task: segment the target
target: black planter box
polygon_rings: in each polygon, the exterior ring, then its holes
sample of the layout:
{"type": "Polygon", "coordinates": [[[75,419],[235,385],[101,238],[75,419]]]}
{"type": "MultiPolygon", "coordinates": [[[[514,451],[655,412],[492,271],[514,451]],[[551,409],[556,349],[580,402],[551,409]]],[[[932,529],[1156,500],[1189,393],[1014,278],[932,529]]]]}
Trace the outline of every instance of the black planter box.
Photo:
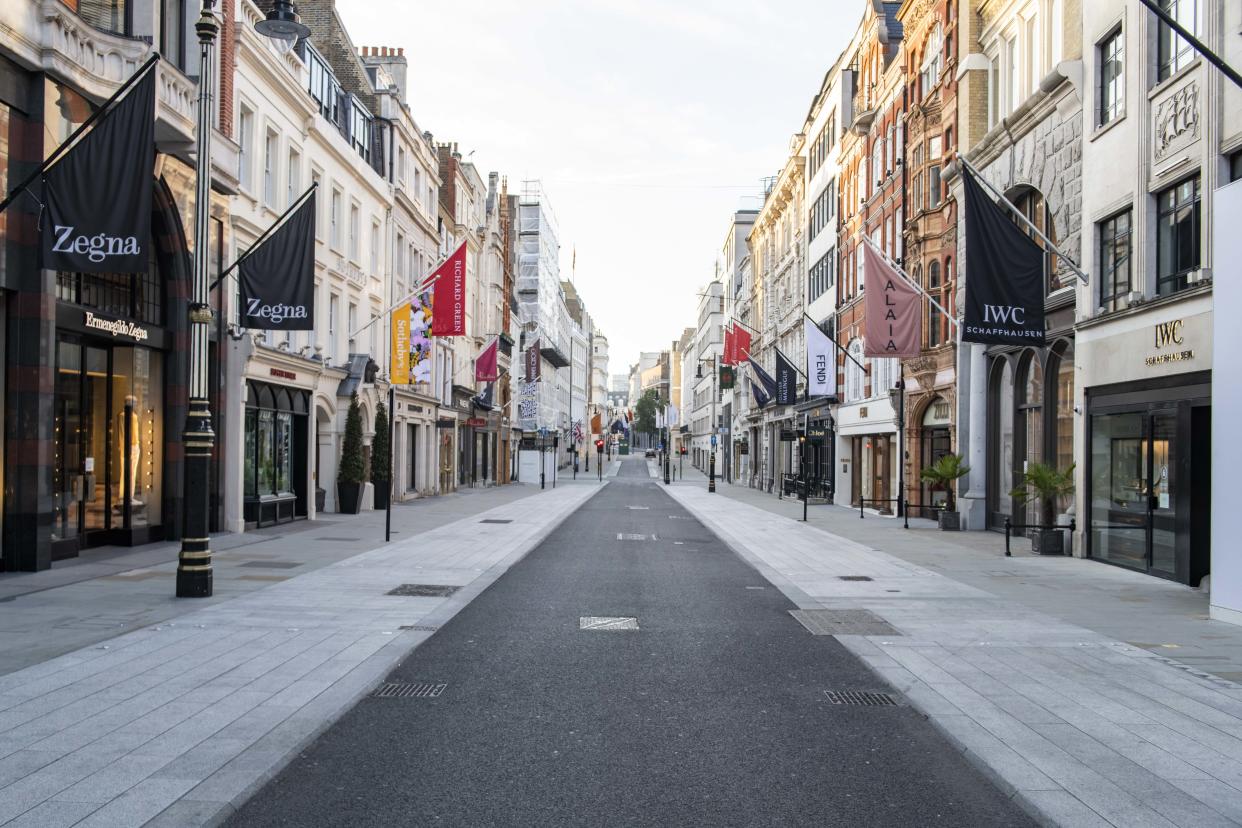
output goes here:
{"type": "Polygon", "coordinates": [[[1036,530],[1031,539],[1033,553],[1041,555],[1064,555],[1064,535],[1060,529],[1052,530],[1036,530]]]}
{"type": "Polygon", "coordinates": [[[386,481],[374,482],[374,495],[373,499],[374,505],[374,509],[378,511],[383,511],[387,509],[390,496],[390,484],[386,481]]]}
{"type": "Polygon", "coordinates": [[[960,531],[960,513],[955,511],[941,510],[938,514],[938,520],[939,528],[944,531],[960,531]]]}
{"type": "Polygon", "coordinates": [[[359,514],[361,505],[361,496],[364,485],[359,483],[338,482],[338,512],[345,514],[359,514]]]}

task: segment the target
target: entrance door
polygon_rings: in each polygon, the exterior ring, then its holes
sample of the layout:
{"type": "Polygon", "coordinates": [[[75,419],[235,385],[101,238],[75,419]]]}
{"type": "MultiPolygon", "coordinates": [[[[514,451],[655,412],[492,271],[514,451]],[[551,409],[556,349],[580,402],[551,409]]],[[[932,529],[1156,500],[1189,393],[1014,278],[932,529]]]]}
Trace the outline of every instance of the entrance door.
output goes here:
{"type": "Polygon", "coordinates": [[[110,412],[109,389],[109,353],[107,349],[83,345],[75,341],[60,339],[57,344],[57,377],[55,393],[53,479],[55,500],[52,553],[54,561],[75,556],[81,547],[106,542],[113,493],[110,486],[111,447],[114,439],[110,412]]]}
{"type": "Polygon", "coordinates": [[[1178,440],[1178,413],[1175,409],[1095,415],[1092,419],[1090,555],[1169,578],[1178,579],[1179,536],[1189,525],[1189,497],[1180,497],[1189,456],[1184,456],[1178,440]]]}

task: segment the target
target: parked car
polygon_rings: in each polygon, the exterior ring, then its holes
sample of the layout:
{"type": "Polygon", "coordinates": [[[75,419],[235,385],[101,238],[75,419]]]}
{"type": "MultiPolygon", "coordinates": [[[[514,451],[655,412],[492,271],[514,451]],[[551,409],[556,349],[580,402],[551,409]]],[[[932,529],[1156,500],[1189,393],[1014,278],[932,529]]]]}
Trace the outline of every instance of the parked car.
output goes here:
{"type": "Polygon", "coordinates": [[[653,448],[648,448],[645,452],[644,456],[648,458],[652,458],[656,457],[656,452],[653,448]]]}

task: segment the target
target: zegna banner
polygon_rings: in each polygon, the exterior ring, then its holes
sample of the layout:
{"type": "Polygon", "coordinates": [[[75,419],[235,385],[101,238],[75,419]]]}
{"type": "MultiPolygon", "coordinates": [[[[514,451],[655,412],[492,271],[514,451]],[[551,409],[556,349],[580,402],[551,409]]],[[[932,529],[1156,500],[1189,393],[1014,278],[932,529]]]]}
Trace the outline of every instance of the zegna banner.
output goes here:
{"type": "Polygon", "coordinates": [[[151,246],[151,220],[154,161],[155,71],[151,68],[80,140],[43,174],[42,258],[44,268],[81,272],[144,273],[149,269],[151,246]]]}
{"type": "Polygon", "coordinates": [[[240,327],[258,330],[312,330],[314,323],[314,223],[316,196],[313,192],[287,221],[239,263],[240,327]]]}
{"type": "Polygon", "coordinates": [[[961,336],[963,341],[992,344],[1044,345],[1046,340],[1044,275],[1045,251],[1021,229],[986,195],[969,170],[963,168],[965,231],[966,235],[965,288],[965,311],[961,336]]]}

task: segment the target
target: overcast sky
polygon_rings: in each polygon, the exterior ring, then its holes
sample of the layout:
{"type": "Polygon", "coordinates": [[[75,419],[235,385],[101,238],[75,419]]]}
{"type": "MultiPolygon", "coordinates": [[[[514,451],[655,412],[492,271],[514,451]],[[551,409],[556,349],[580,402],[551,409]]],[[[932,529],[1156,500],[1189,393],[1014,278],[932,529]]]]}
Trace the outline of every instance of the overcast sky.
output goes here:
{"type": "Polygon", "coordinates": [[[560,227],[562,278],[570,278],[572,254],[576,247],[576,283],[597,326],[610,339],[610,373],[625,373],[641,351],[667,348],[694,319],[698,293],[712,278],[732,210],[761,206],[760,179],[778,172],[824,75],[852,33],[862,13],[861,0],[781,0],[768,4],[730,0],[541,0],[429,3],[388,0],[338,0],[338,8],[356,46],[404,47],[409,63],[409,99],[415,119],[439,141],[456,141],[484,174],[493,169],[508,176],[511,192],[520,190],[523,179],[540,179],[560,227]]]}

